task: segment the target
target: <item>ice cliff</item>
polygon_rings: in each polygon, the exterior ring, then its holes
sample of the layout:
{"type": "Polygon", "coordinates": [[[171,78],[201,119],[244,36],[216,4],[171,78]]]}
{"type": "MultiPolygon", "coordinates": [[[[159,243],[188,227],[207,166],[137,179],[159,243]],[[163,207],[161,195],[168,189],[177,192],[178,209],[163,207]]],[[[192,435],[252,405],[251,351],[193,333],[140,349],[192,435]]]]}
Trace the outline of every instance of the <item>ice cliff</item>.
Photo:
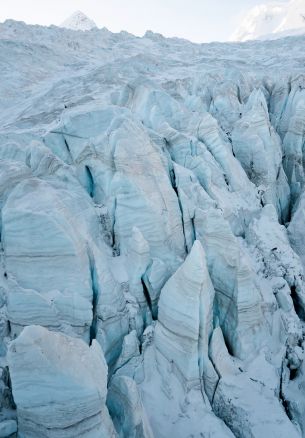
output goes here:
{"type": "Polygon", "coordinates": [[[305,437],[305,323],[305,164],[305,111],[304,36],[275,41],[200,45],[147,32],[142,39],[124,32],[114,34],[105,29],[80,32],[53,26],[49,28],[8,21],[0,25],[0,208],[1,212],[0,315],[0,437],[41,438],[151,438],[186,437],[291,438],[305,437]]]}

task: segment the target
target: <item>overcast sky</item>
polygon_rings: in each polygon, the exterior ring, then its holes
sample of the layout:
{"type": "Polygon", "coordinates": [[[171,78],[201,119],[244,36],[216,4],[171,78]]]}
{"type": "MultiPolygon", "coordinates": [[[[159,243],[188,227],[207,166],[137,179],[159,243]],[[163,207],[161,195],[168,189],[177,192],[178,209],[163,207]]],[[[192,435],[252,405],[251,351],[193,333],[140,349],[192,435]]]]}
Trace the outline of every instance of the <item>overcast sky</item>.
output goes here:
{"type": "Polygon", "coordinates": [[[200,42],[228,40],[245,13],[253,6],[263,3],[270,3],[270,0],[133,0],[0,0],[0,21],[11,18],[33,24],[59,24],[76,10],[81,10],[96,22],[99,27],[106,27],[112,31],[126,30],[137,35],[143,35],[149,29],[167,36],[177,36],[200,42]]]}

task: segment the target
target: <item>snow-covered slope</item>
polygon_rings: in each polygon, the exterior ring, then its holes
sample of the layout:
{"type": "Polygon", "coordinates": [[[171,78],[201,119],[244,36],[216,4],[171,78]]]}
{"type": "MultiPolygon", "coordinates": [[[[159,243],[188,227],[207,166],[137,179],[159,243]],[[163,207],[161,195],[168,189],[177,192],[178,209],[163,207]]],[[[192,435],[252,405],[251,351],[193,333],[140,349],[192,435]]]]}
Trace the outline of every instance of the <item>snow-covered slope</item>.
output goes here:
{"type": "Polygon", "coordinates": [[[275,2],[259,5],[250,10],[238,28],[234,33],[232,37],[232,41],[243,41],[257,39],[270,39],[279,38],[287,36],[301,34],[305,33],[305,0],[288,0],[284,2],[275,2]]]}
{"type": "Polygon", "coordinates": [[[61,27],[76,31],[78,30],[83,31],[87,31],[93,29],[97,27],[94,21],[89,18],[83,13],[80,11],[76,11],[68,18],[61,24],[61,27]]]}
{"type": "Polygon", "coordinates": [[[14,434],[18,425],[18,436],[25,438],[150,438],[185,437],[296,438],[305,437],[304,373],[305,261],[305,176],[304,161],[305,113],[304,36],[273,41],[198,45],[180,39],[168,39],[148,31],[142,39],[124,32],[114,34],[105,29],[82,33],[54,26],[47,28],[8,21],[0,25],[0,157],[1,262],[0,273],[0,435],[14,434]]]}

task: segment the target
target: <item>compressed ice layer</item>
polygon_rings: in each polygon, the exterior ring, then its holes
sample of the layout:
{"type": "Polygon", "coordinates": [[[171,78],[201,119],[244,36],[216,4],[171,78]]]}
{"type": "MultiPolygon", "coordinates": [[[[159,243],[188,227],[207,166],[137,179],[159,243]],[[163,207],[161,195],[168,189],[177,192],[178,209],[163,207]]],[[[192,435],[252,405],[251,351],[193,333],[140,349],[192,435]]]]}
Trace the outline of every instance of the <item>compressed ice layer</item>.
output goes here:
{"type": "Polygon", "coordinates": [[[14,398],[17,407],[18,419],[18,432],[20,436],[29,438],[38,436],[45,437],[111,437],[115,435],[112,423],[105,405],[107,390],[107,366],[100,346],[95,341],[90,348],[81,340],[75,339],[59,333],[51,332],[41,326],[27,326],[16,340],[11,343],[8,357],[14,398]]]}

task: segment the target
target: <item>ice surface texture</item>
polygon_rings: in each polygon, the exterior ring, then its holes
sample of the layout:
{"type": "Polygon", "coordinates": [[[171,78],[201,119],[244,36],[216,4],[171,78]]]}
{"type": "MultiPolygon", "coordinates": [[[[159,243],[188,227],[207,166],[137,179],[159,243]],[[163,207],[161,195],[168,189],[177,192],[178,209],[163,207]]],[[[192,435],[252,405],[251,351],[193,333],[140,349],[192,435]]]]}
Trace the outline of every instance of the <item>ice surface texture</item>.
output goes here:
{"type": "Polygon", "coordinates": [[[96,29],[82,32],[53,26],[48,28],[8,21],[0,26],[0,197],[1,219],[0,311],[0,435],[17,434],[21,438],[100,438],[237,437],[242,438],[305,437],[305,405],[304,401],[305,235],[304,159],[305,115],[304,36],[266,42],[198,45],[148,32],[143,38],[96,29]]]}

